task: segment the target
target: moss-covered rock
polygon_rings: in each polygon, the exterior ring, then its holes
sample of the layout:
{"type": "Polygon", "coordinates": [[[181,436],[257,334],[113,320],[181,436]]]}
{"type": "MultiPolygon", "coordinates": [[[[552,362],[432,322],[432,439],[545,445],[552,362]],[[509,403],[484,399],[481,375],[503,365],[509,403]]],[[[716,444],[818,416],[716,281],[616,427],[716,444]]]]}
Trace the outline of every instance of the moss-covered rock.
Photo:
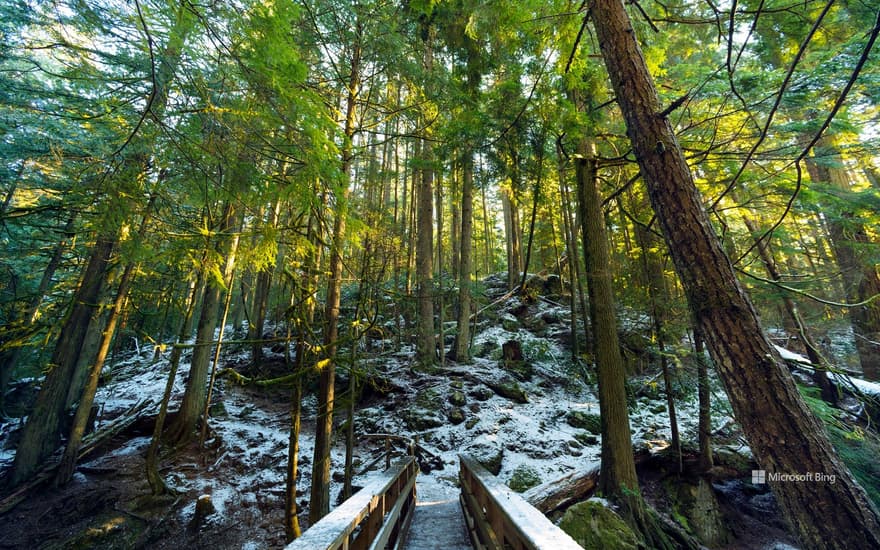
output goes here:
{"type": "Polygon", "coordinates": [[[494,393],[490,388],[484,386],[480,386],[475,389],[468,394],[473,397],[479,401],[485,401],[493,397],[494,393]]]}
{"type": "Polygon", "coordinates": [[[540,484],[542,480],[538,472],[533,468],[527,465],[521,465],[515,468],[507,484],[515,492],[521,493],[540,484]]]}
{"type": "Polygon", "coordinates": [[[574,505],[568,509],[560,521],[559,527],[569,535],[586,550],[614,549],[619,550],[635,550],[641,547],[639,538],[625,522],[611,509],[596,501],[589,500],[574,505]]]}
{"type": "Polygon", "coordinates": [[[529,403],[528,394],[519,386],[517,382],[511,379],[505,379],[497,382],[491,382],[487,383],[494,392],[500,396],[521,404],[529,403]]]}
{"type": "Polygon", "coordinates": [[[500,473],[504,455],[504,449],[500,446],[487,443],[479,443],[467,449],[467,453],[491,473],[496,476],[500,473]]]}
{"type": "Polygon", "coordinates": [[[465,421],[466,417],[464,410],[460,407],[454,407],[448,412],[447,417],[452,424],[456,425],[460,424],[465,421]]]}
{"type": "Polygon", "coordinates": [[[435,412],[422,409],[411,409],[402,412],[401,416],[407,428],[413,431],[422,431],[443,426],[445,423],[443,419],[438,416],[435,412]]]}
{"type": "Polygon", "coordinates": [[[466,397],[464,393],[460,391],[454,391],[449,395],[448,399],[451,404],[457,407],[463,407],[466,403],[466,397]]]}
{"type": "Polygon", "coordinates": [[[601,432],[601,419],[599,415],[582,411],[573,410],[566,413],[566,422],[572,427],[585,430],[595,435],[599,435],[601,432]]]}

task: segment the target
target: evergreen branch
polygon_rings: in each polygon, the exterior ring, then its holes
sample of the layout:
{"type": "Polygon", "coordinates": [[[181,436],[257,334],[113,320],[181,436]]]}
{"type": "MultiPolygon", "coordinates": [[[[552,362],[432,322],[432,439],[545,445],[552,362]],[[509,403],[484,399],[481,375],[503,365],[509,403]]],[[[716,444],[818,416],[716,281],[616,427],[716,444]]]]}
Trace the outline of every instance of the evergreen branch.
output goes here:
{"type": "Polygon", "coordinates": [[[810,299],[818,303],[829,306],[846,308],[861,307],[869,305],[880,298],[880,294],[876,294],[860,302],[854,303],[843,303],[824,299],[805,291],[794,288],[777,281],[759,276],[749,272],[737,266],[736,270],[746,276],[761,282],[769,284],[778,288],[810,299]]]}

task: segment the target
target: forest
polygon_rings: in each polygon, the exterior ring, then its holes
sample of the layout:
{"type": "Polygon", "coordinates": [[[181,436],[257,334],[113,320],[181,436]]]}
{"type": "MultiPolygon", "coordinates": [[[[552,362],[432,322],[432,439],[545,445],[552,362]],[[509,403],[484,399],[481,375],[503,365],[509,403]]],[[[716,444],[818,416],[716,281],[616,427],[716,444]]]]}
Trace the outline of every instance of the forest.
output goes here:
{"type": "MultiPolygon", "coordinates": [[[[291,544],[396,460],[416,456],[418,502],[448,502],[459,513],[459,453],[466,453],[585,548],[880,548],[880,51],[880,9],[870,0],[0,0],[0,532],[0,548],[276,548],[291,544]]],[[[408,548],[450,548],[418,523],[428,506],[417,505],[408,548]]]]}

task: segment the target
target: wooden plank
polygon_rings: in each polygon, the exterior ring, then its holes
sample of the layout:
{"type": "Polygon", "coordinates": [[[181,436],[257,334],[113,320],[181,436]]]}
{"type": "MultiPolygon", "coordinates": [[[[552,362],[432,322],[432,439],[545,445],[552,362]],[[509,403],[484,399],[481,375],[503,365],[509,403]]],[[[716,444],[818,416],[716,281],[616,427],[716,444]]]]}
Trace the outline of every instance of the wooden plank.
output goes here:
{"type": "Polygon", "coordinates": [[[480,491],[480,486],[474,487],[473,477],[470,472],[463,468],[461,472],[461,502],[469,528],[471,539],[476,548],[485,548],[500,549],[501,545],[499,537],[492,529],[483,506],[474,491],[480,491]]]}
{"type": "MultiPolygon", "coordinates": [[[[506,524],[504,527],[514,529],[514,533],[496,533],[499,540],[517,538],[525,548],[540,550],[581,550],[580,546],[567,534],[552,523],[539,511],[526,502],[521,496],[499,481],[475,460],[467,455],[460,455],[461,468],[472,473],[473,493],[484,492],[489,498],[486,506],[495,508],[506,524]]],[[[489,512],[490,518],[495,514],[489,512]]]]}
{"type": "MultiPolygon", "coordinates": [[[[397,526],[398,520],[402,517],[401,514],[406,506],[414,506],[414,501],[407,497],[397,499],[380,530],[370,546],[370,550],[383,549],[388,542],[393,532],[397,526]]],[[[401,494],[409,495],[415,483],[416,476],[411,476],[407,482],[401,494]]]]}
{"type": "Polygon", "coordinates": [[[404,461],[393,466],[380,477],[374,480],[323,518],[319,522],[307,529],[303,535],[285,547],[288,550],[311,550],[324,549],[333,550],[348,546],[350,536],[355,530],[371,513],[400,476],[408,475],[415,479],[414,470],[414,458],[410,457],[404,461]]]}

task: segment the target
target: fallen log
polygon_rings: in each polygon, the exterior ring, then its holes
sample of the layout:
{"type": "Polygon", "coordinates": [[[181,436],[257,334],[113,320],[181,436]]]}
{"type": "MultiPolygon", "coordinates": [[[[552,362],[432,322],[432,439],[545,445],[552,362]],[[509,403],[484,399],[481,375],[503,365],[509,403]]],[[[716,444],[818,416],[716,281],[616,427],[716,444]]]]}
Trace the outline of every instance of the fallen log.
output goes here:
{"type": "MultiPolygon", "coordinates": [[[[598,485],[600,466],[600,462],[594,462],[585,467],[571,472],[560,478],[542,484],[525,491],[522,496],[528,502],[547,516],[560,514],[576,503],[586,500],[592,496],[598,485]]],[[[640,449],[635,451],[634,456],[636,467],[650,459],[652,455],[648,450],[640,449]]]]}
{"type": "MultiPolygon", "coordinates": [[[[81,460],[105,443],[133,424],[153,402],[150,398],[136,404],[121,415],[101,428],[85,436],[78,456],[77,461],[81,460]]],[[[60,463],[61,450],[48,459],[46,464],[29,480],[13,488],[10,493],[0,497],[0,515],[11,510],[26,498],[31,491],[51,480],[60,463]]]]}
{"type": "Polygon", "coordinates": [[[597,487],[600,469],[600,464],[596,462],[591,464],[586,468],[573,471],[558,479],[544,483],[530,489],[523,493],[523,498],[533,506],[546,515],[550,515],[559,512],[563,512],[569,507],[590,497],[597,487]]]}

